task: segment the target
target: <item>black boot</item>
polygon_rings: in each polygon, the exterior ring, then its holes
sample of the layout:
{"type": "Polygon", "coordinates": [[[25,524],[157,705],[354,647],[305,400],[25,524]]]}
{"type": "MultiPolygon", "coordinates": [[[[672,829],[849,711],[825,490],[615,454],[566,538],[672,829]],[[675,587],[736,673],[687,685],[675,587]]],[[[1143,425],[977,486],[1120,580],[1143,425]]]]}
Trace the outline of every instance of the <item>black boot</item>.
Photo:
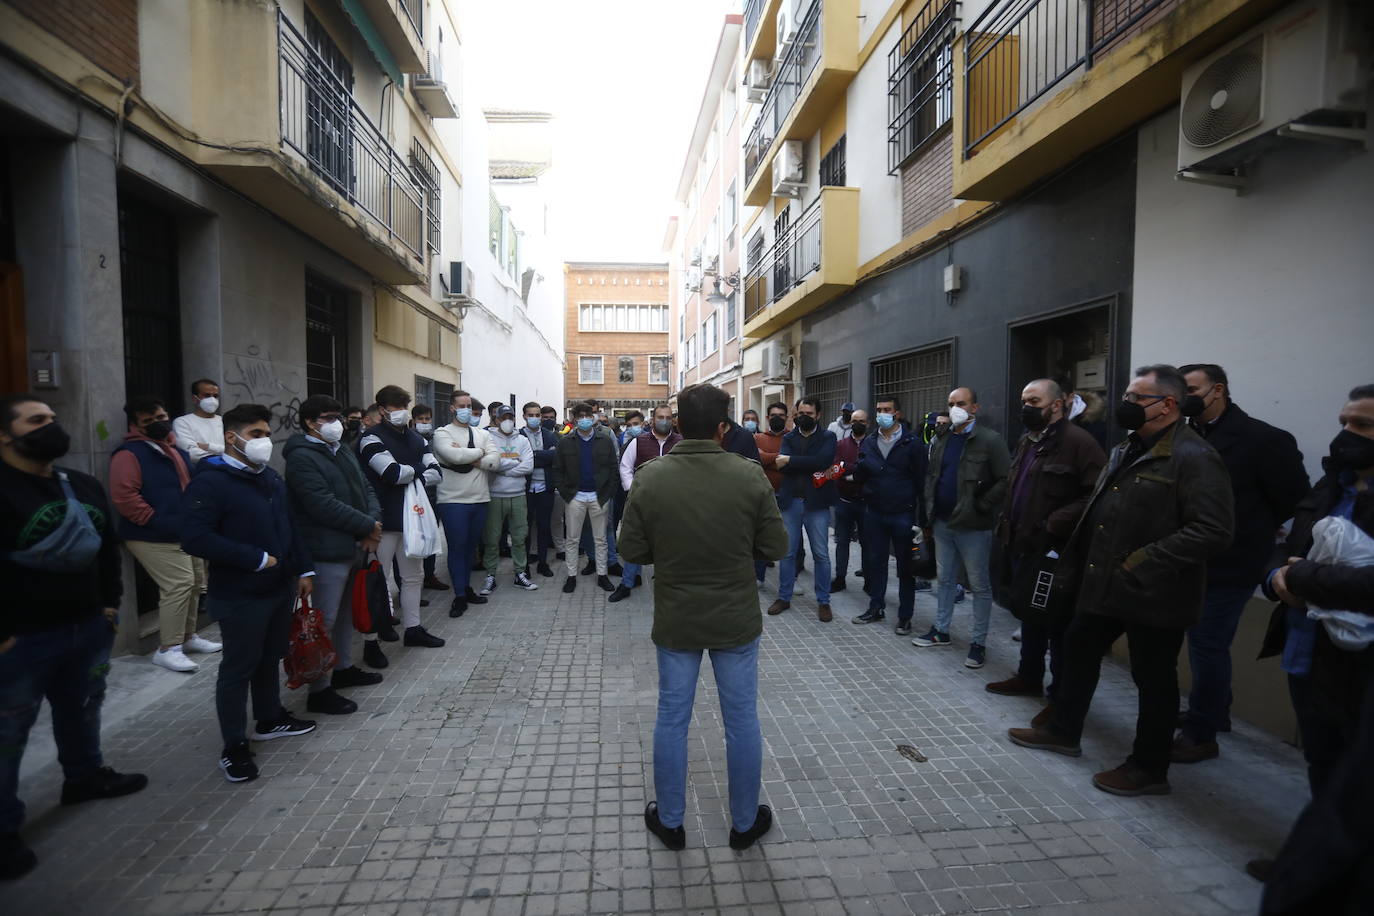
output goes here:
{"type": "Polygon", "coordinates": [[[429,633],[421,626],[415,626],[406,628],[404,635],[404,645],[414,647],[437,648],[446,645],[444,640],[429,633]]]}
{"type": "Polygon", "coordinates": [[[13,880],[21,877],[35,868],[37,864],[37,856],[23,841],[17,832],[10,834],[0,834],[0,881],[13,880]]]}
{"type": "Polygon", "coordinates": [[[611,592],[615,590],[615,588],[608,575],[602,575],[597,577],[597,585],[605,591],[611,592]]]}
{"type": "Polygon", "coordinates": [[[565,593],[571,593],[575,591],[577,583],[577,579],[572,576],[568,576],[565,581],[562,590],[565,593]]]}
{"type": "Polygon", "coordinates": [[[544,577],[554,577],[554,572],[547,563],[542,561],[537,564],[537,572],[544,577]]]}
{"type": "Polygon", "coordinates": [[[464,597],[469,605],[480,605],[488,603],[488,598],[480,595],[473,589],[470,586],[466,589],[464,597]]]}
{"type": "Polygon", "coordinates": [[[455,596],[452,601],[449,611],[450,618],[458,618],[462,616],[468,608],[468,599],[464,596],[455,596]]]}
{"type": "Polygon", "coordinates": [[[338,693],[331,687],[321,691],[309,693],[307,699],[306,708],[308,712],[332,715],[346,715],[357,711],[358,707],[355,702],[338,693]]]}
{"type": "Polygon", "coordinates": [[[363,659],[366,665],[371,668],[378,669],[385,668],[389,665],[389,661],[383,652],[378,641],[374,640],[367,640],[364,644],[363,659]]]}
{"type": "Polygon", "coordinates": [[[68,780],[64,783],[61,795],[61,804],[70,805],[93,799],[115,798],[140,791],[148,785],[148,780],[145,774],[121,774],[106,765],[81,780],[68,780]]]}
{"type": "Polygon", "coordinates": [[[607,598],[608,602],[613,603],[621,601],[631,596],[632,592],[631,589],[622,584],[615,588],[614,592],[607,598]]]}
{"type": "Polygon", "coordinates": [[[747,849],[771,829],[773,819],[770,806],[760,804],[754,825],[748,830],[742,833],[738,832],[732,828],[729,837],[729,844],[732,849],[739,851],[747,849]]]}

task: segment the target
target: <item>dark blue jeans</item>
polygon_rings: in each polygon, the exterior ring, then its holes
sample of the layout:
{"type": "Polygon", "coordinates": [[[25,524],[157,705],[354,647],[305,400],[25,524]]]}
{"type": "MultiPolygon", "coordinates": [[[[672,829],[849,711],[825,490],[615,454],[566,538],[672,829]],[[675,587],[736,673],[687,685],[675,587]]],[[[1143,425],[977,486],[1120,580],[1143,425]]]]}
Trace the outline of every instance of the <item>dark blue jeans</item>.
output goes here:
{"type": "Polygon", "coordinates": [[[220,626],[223,649],[217,677],[215,698],[218,719],[225,745],[245,740],[247,735],[246,704],[250,695],[255,719],[260,722],[272,721],[281,716],[283,709],[280,700],[280,663],[288,648],[295,596],[292,589],[286,588],[280,596],[238,599],[217,598],[212,592],[207,601],[207,612],[220,626]]]}
{"type": "Polygon", "coordinates": [[[1232,665],[1231,646],[1247,601],[1255,591],[1252,587],[1216,586],[1206,590],[1201,620],[1187,631],[1189,660],[1192,673],[1192,688],[1189,695],[1189,706],[1182,728],[1185,735],[1197,742],[1215,741],[1217,732],[1227,719],[1231,698],[1232,665]]]}
{"type": "Polygon", "coordinates": [[[533,562],[539,564],[546,563],[555,543],[552,528],[552,512],[554,504],[554,490],[549,487],[540,493],[527,492],[528,527],[531,534],[528,538],[527,551],[533,562]],[[533,534],[537,531],[537,537],[533,534]]]}
{"type": "Polygon", "coordinates": [[[479,548],[483,540],[489,504],[483,503],[444,503],[438,505],[437,510],[444,529],[447,542],[447,563],[455,595],[462,596],[470,586],[470,579],[474,549],[479,548]]]}
{"type": "Polygon", "coordinates": [[[866,571],[867,563],[862,559],[867,553],[867,546],[864,537],[864,520],[866,511],[862,502],[839,499],[834,508],[834,539],[835,543],[834,564],[834,575],[836,579],[845,579],[849,571],[849,563],[851,538],[857,531],[861,554],[860,568],[866,571]]]}
{"type": "Polygon", "coordinates": [[[1050,701],[1054,700],[1061,675],[1063,658],[1063,631],[1052,631],[1038,624],[1022,621],[1020,659],[1017,675],[1025,682],[1037,685],[1043,684],[1046,667],[1045,656],[1049,654],[1050,683],[1045,692],[1050,701]]]}
{"type": "Polygon", "coordinates": [[[68,780],[85,778],[103,765],[100,747],[100,715],[105,693],[114,628],[99,611],[74,623],[37,633],[18,636],[14,647],[0,655],[0,835],[19,832],[25,809],[17,794],[20,765],[27,738],[37,718],[43,698],[49,701],[59,761],[68,780]]]}
{"type": "Polygon", "coordinates": [[[869,507],[865,516],[863,529],[865,540],[865,584],[869,593],[869,610],[880,611],[885,610],[889,554],[895,555],[898,565],[899,601],[898,614],[899,622],[907,622],[914,616],[915,578],[902,572],[909,564],[913,540],[912,526],[914,517],[912,512],[884,513],[869,507]]]}

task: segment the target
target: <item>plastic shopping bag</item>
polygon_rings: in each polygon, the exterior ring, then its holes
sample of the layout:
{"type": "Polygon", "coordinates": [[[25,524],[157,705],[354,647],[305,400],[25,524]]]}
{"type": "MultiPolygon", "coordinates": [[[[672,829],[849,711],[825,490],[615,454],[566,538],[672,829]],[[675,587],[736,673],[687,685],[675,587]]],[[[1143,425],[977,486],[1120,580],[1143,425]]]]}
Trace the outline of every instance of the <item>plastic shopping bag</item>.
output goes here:
{"type": "Polygon", "coordinates": [[[440,532],[435,512],[429,501],[425,488],[419,480],[414,480],[407,487],[403,504],[403,543],[406,556],[413,558],[423,558],[439,554],[441,550],[440,532]]]}
{"type": "Polygon", "coordinates": [[[283,659],[283,665],[287,675],[287,688],[292,689],[320,680],[331,672],[337,659],[336,652],[325,630],[322,614],[306,600],[302,598],[294,615],[287,654],[283,659]]]}
{"type": "MultiPolygon", "coordinates": [[[[1313,545],[1306,558],[1315,562],[1359,567],[1374,565],[1374,539],[1362,531],[1350,520],[1329,515],[1313,526],[1313,545]]],[[[1374,643],[1374,619],[1368,615],[1348,610],[1322,609],[1309,604],[1307,616],[1322,623],[1330,639],[1337,647],[1347,651],[1360,651],[1374,643]]]]}

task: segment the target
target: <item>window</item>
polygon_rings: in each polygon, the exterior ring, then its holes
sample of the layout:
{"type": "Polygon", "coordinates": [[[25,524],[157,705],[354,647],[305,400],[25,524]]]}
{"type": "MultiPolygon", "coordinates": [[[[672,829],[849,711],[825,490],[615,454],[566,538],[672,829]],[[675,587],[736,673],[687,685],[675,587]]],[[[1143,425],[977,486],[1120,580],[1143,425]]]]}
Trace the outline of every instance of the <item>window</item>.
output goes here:
{"type": "Polygon", "coordinates": [[[603,356],[580,356],[579,361],[579,384],[603,384],[603,356]]]}
{"type": "Polygon", "coordinates": [[[412,140],[411,165],[415,182],[422,191],[426,224],[426,244],[429,264],[438,256],[440,248],[441,219],[440,198],[441,181],[439,169],[431,156],[426,152],[418,138],[412,140]]]}
{"type": "Polygon", "coordinates": [[[620,356],[618,359],[618,379],[621,384],[629,384],[634,382],[634,358],[631,356],[620,356]]]}
{"type": "Polygon", "coordinates": [[[820,415],[823,423],[827,424],[839,415],[840,404],[850,400],[850,375],[848,367],[811,376],[806,378],[804,388],[806,395],[816,397],[822,402],[820,415]]]}
{"type": "Polygon", "coordinates": [[[693,368],[696,364],[696,334],[687,339],[685,347],[685,357],[684,364],[687,369],[693,368]]]}
{"type": "Polygon", "coordinates": [[[732,231],[736,227],[738,214],[736,184],[735,180],[732,180],[725,193],[725,224],[727,231],[732,231]]]}
{"type": "Polygon", "coordinates": [[[489,195],[489,251],[499,262],[502,249],[502,233],[504,221],[504,213],[500,204],[494,193],[489,195]]]}
{"type": "Polygon", "coordinates": [[[737,302],[735,293],[731,292],[726,299],[725,312],[726,335],[725,339],[727,342],[735,339],[737,335],[737,302]]]}
{"type": "Polygon", "coordinates": [[[919,152],[925,142],[950,121],[952,110],[952,43],[958,27],[957,4],[951,0],[928,0],[889,54],[888,96],[889,100],[888,157],[889,174],[895,174],[919,152]]]}
{"type": "Polygon", "coordinates": [[[346,404],[349,400],[347,383],[348,327],[346,298],[342,290],[309,273],[305,277],[306,307],[306,373],[307,395],[326,394],[346,404]]]}
{"type": "Polygon", "coordinates": [[[669,360],[666,356],[649,356],[649,384],[658,385],[666,385],[669,381],[669,360]]]}
{"type": "Polygon", "coordinates": [[[685,314],[680,315],[679,335],[679,341],[685,341],[686,336],[685,333],[685,314]]]}
{"type": "Polygon", "coordinates": [[[585,303],[579,305],[578,331],[651,332],[666,332],[668,325],[668,305],[605,304],[585,303]]]}
{"type": "Polygon", "coordinates": [[[846,181],[845,154],[846,138],[843,134],[822,159],[819,166],[819,182],[821,186],[844,186],[846,181]]]}
{"type": "Polygon", "coordinates": [[[434,420],[436,427],[447,425],[452,422],[452,415],[451,402],[454,389],[453,384],[435,381],[433,385],[434,397],[434,420]]]}
{"type": "Polygon", "coordinates": [[[946,406],[948,393],[952,386],[952,352],[948,344],[875,362],[870,366],[874,401],[885,395],[895,395],[900,399],[903,416],[912,422],[933,410],[942,410],[946,406]]]}
{"type": "Polygon", "coordinates": [[[718,348],[717,334],[718,328],[718,318],[717,313],[712,313],[702,325],[702,354],[703,358],[715,352],[718,348]]]}
{"type": "MultiPolygon", "coordinates": [[[[435,388],[434,380],[416,375],[414,379],[412,410],[421,405],[429,406],[437,411],[435,388]]],[[[436,415],[434,427],[438,428],[438,420],[436,415]]]]}
{"type": "Polygon", "coordinates": [[[350,107],[352,103],[353,71],[350,63],[308,7],[305,12],[307,42],[314,54],[308,55],[307,99],[307,156],[313,170],[338,191],[347,196],[353,195],[355,181],[353,126],[350,107]]]}

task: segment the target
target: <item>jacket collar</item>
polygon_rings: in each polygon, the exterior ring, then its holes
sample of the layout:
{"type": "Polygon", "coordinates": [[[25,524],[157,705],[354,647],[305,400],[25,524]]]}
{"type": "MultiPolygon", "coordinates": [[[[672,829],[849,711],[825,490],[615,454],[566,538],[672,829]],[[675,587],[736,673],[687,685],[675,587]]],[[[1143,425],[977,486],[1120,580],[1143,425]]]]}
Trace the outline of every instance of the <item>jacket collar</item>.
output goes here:
{"type": "Polygon", "coordinates": [[[683,438],[674,446],[672,454],[715,453],[724,453],[722,446],[713,440],[703,439],[691,439],[683,438]]]}

